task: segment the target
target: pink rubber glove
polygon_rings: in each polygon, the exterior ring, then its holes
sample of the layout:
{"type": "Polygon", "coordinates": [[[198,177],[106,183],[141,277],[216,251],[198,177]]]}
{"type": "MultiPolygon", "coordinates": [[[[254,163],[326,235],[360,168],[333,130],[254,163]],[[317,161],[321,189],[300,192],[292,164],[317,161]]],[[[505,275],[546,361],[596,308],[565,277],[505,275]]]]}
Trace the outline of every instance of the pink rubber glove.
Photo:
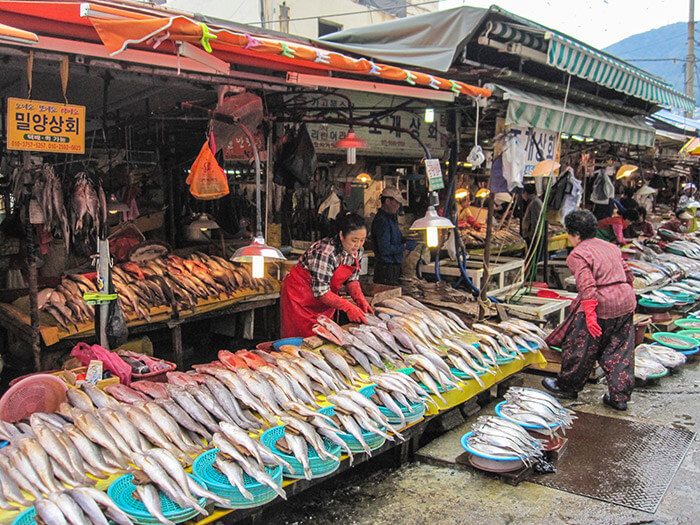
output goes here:
{"type": "Polygon", "coordinates": [[[588,331],[592,337],[597,338],[602,335],[602,330],[597,321],[596,306],[597,308],[598,302],[596,299],[590,299],[586,300],[583,300],[581,304],[583,306],[586,319],[586,323],[588,331]]]}

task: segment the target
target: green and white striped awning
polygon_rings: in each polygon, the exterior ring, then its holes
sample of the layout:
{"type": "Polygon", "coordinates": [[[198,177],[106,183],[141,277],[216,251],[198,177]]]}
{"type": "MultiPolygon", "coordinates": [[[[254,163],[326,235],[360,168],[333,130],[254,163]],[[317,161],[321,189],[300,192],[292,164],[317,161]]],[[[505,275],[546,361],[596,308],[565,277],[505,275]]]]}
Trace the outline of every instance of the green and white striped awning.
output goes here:
{"type": "Polygon", "coordinates": [[[617,91],[666,107],[678,108],[691,112],[695,106],[694,100],[675,90],[667,83],[642,70],[552,31],[546,31],[544,38],[550,42],[547,54],[547,64],[576,76],[604,86],[617,91]]]}
{"type": "Polygon", "coordinates": [[[624,144],[650,146],[654,145],[655,131],[653,127],[631,117],[620,115],[581,105],[568,103],[564,112],[563,101],[550,98],[499,85],[486,85],[496,94],[500,93],[503,99],[508,101],[506,124],[538,128],[556,132],[560,130],[564,133],[624,144]],[[564,122],[561,124],[563,114],[564,122]]]}

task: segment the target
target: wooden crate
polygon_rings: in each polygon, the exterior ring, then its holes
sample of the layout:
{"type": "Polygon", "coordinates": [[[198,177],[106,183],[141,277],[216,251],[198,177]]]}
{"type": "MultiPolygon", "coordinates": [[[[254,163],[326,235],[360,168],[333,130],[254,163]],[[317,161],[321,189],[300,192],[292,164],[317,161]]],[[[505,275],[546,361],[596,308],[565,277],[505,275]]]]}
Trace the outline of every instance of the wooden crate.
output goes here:
{"type": "Polygon", "coordinates": [[[553,290],[566,299],[554,299],[539,297],[535,295],[526,295],[521,297],[517,303],[506,303],[502,306],[507,310],[510,315],[528,320],[536,320],[543,321],[550,320],[554,322],[555,326],[562,323],[572,301],[568,299],[574,299],[577,294],[560,290],[553,290]]]}
{"type": "MultiPolygon", "coordinates": [[[[488,295],[499,297],[517,289],[523,282],[524,260],[520,258],[500,257],[494,257],[489,264],[489,280],[488,295]]],[[[478,259],[467,260],[466,272],[476,287],[480,288],[484,272],[483,261],[478,259]]],[[[439,265],[441,276],[459,278],[461,273],[455,262],[447,260],[439,265]]],[[[435,273],[434,264],[427,264],[420,267],[422,273],[435,273]]]]}

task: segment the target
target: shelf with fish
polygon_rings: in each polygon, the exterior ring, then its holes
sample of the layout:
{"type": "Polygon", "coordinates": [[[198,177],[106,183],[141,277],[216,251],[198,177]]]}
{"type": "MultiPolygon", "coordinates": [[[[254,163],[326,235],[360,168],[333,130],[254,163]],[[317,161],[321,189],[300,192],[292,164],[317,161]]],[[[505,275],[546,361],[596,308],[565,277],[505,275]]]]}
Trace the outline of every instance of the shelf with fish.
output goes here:
{"type": "MultiPolygon", "coordinates": [[[[275,278],[253,279],[245,267],[235,265],[218,257],[195,253],[186,259],[171,255],[139,264],[124,263],[113,268],[113,284],[128,327],[166,323],[172,319],[188,319],[261,297],[278,297],[279,283],[275,278]]],[[[47,347],[63,339],[94,335],[95,310],[82,299],[84,293],[93,293],[97,291],[93,275],[70,274],[64,277],[60,285],[53,289],[48,288],[40,291],[38,296],[40,329],[42,340],[47,347]]],[[[0,304],[0,320],[5,326],[18,323],[26,327],[30,327],[29,308],[29,297],[23,297],[10,304],[0,304]]]]}

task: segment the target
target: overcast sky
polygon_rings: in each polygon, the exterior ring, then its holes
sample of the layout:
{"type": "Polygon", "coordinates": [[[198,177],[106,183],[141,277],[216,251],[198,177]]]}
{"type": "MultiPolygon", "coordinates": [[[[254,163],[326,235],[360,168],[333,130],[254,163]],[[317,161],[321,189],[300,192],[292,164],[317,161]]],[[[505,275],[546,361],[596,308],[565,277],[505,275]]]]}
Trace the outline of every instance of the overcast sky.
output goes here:
{"type": "Polygon", "coordinates": [[[441,9],[445,9],[465,5],[485,7],[495,4],[502,8],[578,39],[588,44],[601,49],[632,35],[680,21],[688,21],[689,9],[689,0],[486,0],[442,0],[440,4],[441,9]]]}

